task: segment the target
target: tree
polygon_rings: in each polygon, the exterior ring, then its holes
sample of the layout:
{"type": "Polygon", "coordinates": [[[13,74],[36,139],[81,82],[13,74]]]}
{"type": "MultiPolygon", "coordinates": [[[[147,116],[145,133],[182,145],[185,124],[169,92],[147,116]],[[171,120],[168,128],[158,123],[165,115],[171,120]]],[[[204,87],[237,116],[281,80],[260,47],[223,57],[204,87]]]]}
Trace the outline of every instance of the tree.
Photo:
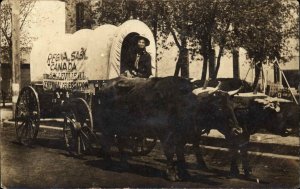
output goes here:
{"type": "Polygon", "coordinates": [[[153,32],[157,41],[157,45],[167,50],[170,46],[177,45],[179,52],[179,57],[177,61],[174,75],[178,76],[181,71],[181,77],[189,77],[189,60],[190,54],[193,60],[195,54],[201,54],[203,58],[203,66],[201,79],[205,80],[208,67],[209,67],[210,77],[216,78],[220,67],[222,56],[227,53],[231,53],[234,49],[243,48],[247,51],[249,58],[256,62],[256,74],[254,85],[255,87],[257,84],[262,64],[269,60],[279,59],[284,62],[286,55],[290,51],[287,47],[289,38],[293,36],[299,36],[298,28],[299,24],[295,14],[299,15],[298,9],[296,1],[270,0],[246,0],[242,1],[238,0],[163,0],[101,0],[97,10],[98,18],[98,23],[108,23],[118,25],[131,17],[138,18],[149,25],[153,32]],[[173,35],[174,43],[166,44],[166,40],[169,35],[173,35]],[[215,53],[217,57],[215,66],[215,53]],[[220,50],[216,53],[216,49],[220,50]]]}
{"type": "Polygon", "coordinates": [[[179,77],[179,72],[181,72],[181,76],[188,78],[189,76],[189,52],[188,45],[192,30],[191,29],[192,25],[191,18],[194,16],[195,12],[194,10],[196,5],[195,1],[191,0],[182,1],[180,0],[173,1],[165,1],[165,23],[173,37],[176,45],[179,51],[179,56],[176,65],[174,75],[179,77]]]}
{"type": "MultiPolygon", "coordinates": [[[[3,53],[8,55],[7,58],[9,62],[12,62],[12,38],[11,27],[12,13],[11,6],[9,0],[5,1],[1,4],[1,11],[0,16],[1,22],[1,51],[3,51],[3,53]]],[[[26,31],[24,31],[24,28],[27,23],[27,20],[28,16],[31,12],[34,6],[36,1],[30,0],[20,0],[20,29],[21,33],[20,40],[21,46],[25,46],[32,41],[31,40],[31,39],[26,31]]]]}
{"type": "Polygon", "coordinates": [[[111,24],[115,25],[119,25],[130,18],[130,8],[135,5],[130,4],[127,0],[99,0],[101,1],[97,1],[94,5],[94,8],[92,12],[92,17],[95,22],[96,25],[111,24]]]}
{"type": "Polygon", "coordinates": [[[197,1],[196,11],[197,13],[194,18],[193,23],[193,34],[192,38],[195,38],[199,44],[199,50],[193,49],[198,52],[202,55],[203,59],[203,66],[201,78],[202,80],[206,80],[207,70],[209,70],[209,77],[213,79],[217,77],[221,62],[221,59],[223,55],[229,52],[234,48],[236,48],[236,42],[232,34],[234,30],[233,22],[235,18],[235,13],[237,10],[238,0],[217,0],[213,1],[209,0],[203,0],[201,1],[197,1]],[[217,53],[217,58],[216,62],[214,61],[217,53]],[[218,53],[215,52],[218,46],[218,53]]]}
{"type": "MultiPolygon", "coordinates": [[[[146,0],[98,0],[94,5],[92,13],[93,20],[95,21],[96,25],[108,24],[119,25],[129,19],[138,19],[142,21],[147,24],[152,31],[155,39],[155,43],[160,46],[166,49],[168,48],[165,43],[168,31],[167,32],[164,20],[164,13],[163,15],[164,10],[163,6],[165,1],[157,0],[150,0],[152,1],[146,0]],[[158,38],[163,39],[159,42],[157,42],[158,38]]],[[[161,59],[157,55],[157,60],[161,59]]]]}
{"type": "MultiPolygon", "coordinates": [[[[218,6],[218,2],[207,0],[202,0],[204,1],[200,1],[196,2],[195,10],[196,14],[193,20],[193,30],[192,35],[191,37],[199,43],[199,48],[198,52],[202,55],[203,59],[203,65],[202,69],[201,80],[205,80],[208,67],[208,64],[209,60],[211,65],[212,63],[212,56],[214,57],[213,41],[212,37],[213,37],[212,33],[213,33],[216,23],[216,15],[218,12],[217,10],[218,6]]],[[[195,52],[198,49],[194,49],[195,52]]]]}
{"type": "Polygon", "coordinates": [[[267,62],[271,62],[277,59],[283,62],[288,61],[288,55],[292,52],[288,47],[288,41],[289,39],[298,35],[298,29],[295,29],[298,20],[294,18],[297,13],[298,7],[297,2],[293,1],[271,0],[249,0],[247,1],[239,1],[238,3],[240,11],[236,11],[236,18],[233,23],[235,26],[235,38],[237,42],[237,45],[245,49],[250,59],[252,59],[255,67],[255,77],[253,87],[256,90],[263,64],[267,62]]]}

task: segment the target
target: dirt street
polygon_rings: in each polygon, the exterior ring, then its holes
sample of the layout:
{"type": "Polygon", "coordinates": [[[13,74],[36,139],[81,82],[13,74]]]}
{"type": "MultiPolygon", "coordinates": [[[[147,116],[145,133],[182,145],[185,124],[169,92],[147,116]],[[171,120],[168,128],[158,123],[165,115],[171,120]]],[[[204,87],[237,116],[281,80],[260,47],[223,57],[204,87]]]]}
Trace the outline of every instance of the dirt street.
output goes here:
{"type": "Polygon", "coordinates": [[[251,156],[251,164],[253,168],[254,177],[250,179],[246,179],[242,177],[231,179],[227,177],[229,169],[229,160],[228,155],[224,152],[205,150],[205,159],[209,166],[209,170],[197,170],[195,158],[192,154],[187,154],[187,158],[189,171],[192,176],[188,181],[180,182],[171,182],[165,179],[165,159],[162,153],[159,144],[148,156],[138,157],[132,157],[129,162],[130,164],[129,168],[121,168],[118,159],[114,157],[114,166],[107,168],[102,158],[96,155],[79,158],[71,157],[65,150],[61,131],[55,131],[42,129],[34,146],[32,147],[26,147],[16,143],[14,128],[10,126],[4,126],[1,130],[1,182],[3,187],[33,187],[37,188],[54,187],[150,187],[214,187],[218,188],[229,187],[248,187],[255,188],[259,187],[298,188],[299,184],[299,161],[295,160],[287,159],[257,156],[251,156]]]}

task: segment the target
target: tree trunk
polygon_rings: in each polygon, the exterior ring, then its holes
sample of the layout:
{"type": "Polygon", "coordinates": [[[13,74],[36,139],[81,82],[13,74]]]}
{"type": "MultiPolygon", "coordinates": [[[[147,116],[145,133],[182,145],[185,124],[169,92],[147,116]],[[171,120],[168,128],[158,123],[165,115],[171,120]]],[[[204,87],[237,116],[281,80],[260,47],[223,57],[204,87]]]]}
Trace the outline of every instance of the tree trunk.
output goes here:
{"type": "Polygon", "coordinates": [[[8,56],[9,60],[8,60],[10,64],[12,64],[13,58],[12,47],[13,49],[12,45],[9,45],[8,50],[8,56]]]}
{"type": "Polygon", "coordinates": [[[185,46],[182,51],[182,55],[181,70],[181,77],[188,78],[189,78],[189,58],[188,54],[189,56],[188,50],[185,46]]]}
{"type": "Polygon", "coordinates": [[[260,76],[262,66],[262,62],[260,61],[257,65],[256,63],[255,70],[255,76],[253,84],[253,88],[255,93],[257,92],[258,88],[258,84],[260,76]]]}
{"type": "Polygon", "coordinates": [[[205,81],[206,79],[207,72],[208,62],[208,58],[207,57],[209,56],[205,55],[203,57],[203,66],[202,71],[201,80],[205,81]]]}
{"type": "Polygon", "coordinates": [[[278,67],[274,65],[273,67],[274,71],[274,83],[276,83],[276,84],[280,82],[280,71],[278,67]]]}
{"type": "Polygon", "coordinates": [[[233,78],[235,78],[239,79],[240,77],[239,62],[239,52],[238,48],[234,48],[232,51],[233,61],[233,78]]]}
{"type": "Polygon", "coordinates": [[[184,47],[180,49],[179,53],[179,57],[176,63],[176,65],[175,69],[174,76],[179,76],[179,71],[181,76],[181,77],[188,78],[189,78],[189,64],[188,49],[184,47]]]}
{"type": "Polygon", "coordinates": [[[179,50],[179,55],[177,63],[176,61],[175,73],[174,71],[174,76],[179,76],[179,72],[181,72],[181,77],[188,78],[189,78],[189,59],[188,55],[189,55],[187,47],[187,42],[185,36],[181,36],[181,45],[179,42],[173,29],[171,27],[171,32],[175,42],[179,50]]]}
{"type": "MultiPolygon", "coordinates": [[[[154,19],[152,20],[153,32],[155,42],[156,50],[156,57],[158,56],[158,52],[157,39],[157,28],[158,26],[157,19],[154,19]]],[[[159,76],[158,75],[158,66],[156,58],[155,60],[155,77],[159,76]]]]}
{"type": "Polygon", "coordinates": [[[212,78],[212,79],[216,79],[217,77],[220,66],[221,58],[223,54],[224,48],[224,46],[221,46],[218,54],[216,66],[213,77],[212,78]]]}
{"type": "Polygon", "coordinates": [[[215,74],[215,51],[214,49],[210,49],[209,52],[209,60],[208,58],[209,64],[209,78],[213,78],[215,74]]]}
{"type": "Polygon", "coordinates": [[[175,72],[174,71],[174,76],[179,76],[179,74],[181,66],[180,63],[181,65],[181,58],[182,60],[181,55],[182,57],[181,53],[179,53],[179,57],[176,63],[175,72]]]}

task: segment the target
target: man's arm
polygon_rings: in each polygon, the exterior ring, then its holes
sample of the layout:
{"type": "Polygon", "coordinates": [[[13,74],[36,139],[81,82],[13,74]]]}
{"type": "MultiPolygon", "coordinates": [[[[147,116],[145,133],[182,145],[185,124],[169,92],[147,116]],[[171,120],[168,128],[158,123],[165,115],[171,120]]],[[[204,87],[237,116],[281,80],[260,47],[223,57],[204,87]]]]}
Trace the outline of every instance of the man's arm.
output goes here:
{"type": "Polygon", "coordinates": [[[152,71],[151,58],[150,54],[148,54],[149,59],[148,57],[147,59],[146,68],[146,73],[147,77],[151,77],[149,76],[152,75],[152,71]]]}
{"type": "Polygon", "coordinates": [[[129,52],[125,59],[123,67],[123,73],[122,75],[129,77],[131,77],[136,76],[136,72],[132,66],[134,60],[134,56],[130,53],[129,52]]]}

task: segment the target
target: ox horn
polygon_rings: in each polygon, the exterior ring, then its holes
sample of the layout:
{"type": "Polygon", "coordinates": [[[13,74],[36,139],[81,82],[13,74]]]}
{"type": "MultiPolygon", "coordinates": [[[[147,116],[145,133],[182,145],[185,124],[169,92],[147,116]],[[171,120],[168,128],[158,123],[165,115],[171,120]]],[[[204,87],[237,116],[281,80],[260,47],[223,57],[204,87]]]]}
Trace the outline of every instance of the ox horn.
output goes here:
{"type": "Polygon", "coordinates": [[[244,87],[242,86],[236,90],[226,92],[231,96],[232,96],[238,93],[239,93],[239,91],[244,87]]]}
{"type": "Polygon", "coordinates": [[[211,94],[217,91],[218,90],[219,90],[221,84],[220,80],[218,83],[219,83],[217,87],[213,88],[209,87],[205,89],[201,88],[197,88],[193,90],[194,95],[195,94],[198,95],[201,93],[206,93],[211,94]]]}
{"type": "Polygon", "coordinates": [[[209,90],[209,94],[211,94],[217,91],[217,89],[218,91],[222,83],[220,82],[222,81],[218,81],[218,85],[213,89],[210,91],[209,90]]]}

